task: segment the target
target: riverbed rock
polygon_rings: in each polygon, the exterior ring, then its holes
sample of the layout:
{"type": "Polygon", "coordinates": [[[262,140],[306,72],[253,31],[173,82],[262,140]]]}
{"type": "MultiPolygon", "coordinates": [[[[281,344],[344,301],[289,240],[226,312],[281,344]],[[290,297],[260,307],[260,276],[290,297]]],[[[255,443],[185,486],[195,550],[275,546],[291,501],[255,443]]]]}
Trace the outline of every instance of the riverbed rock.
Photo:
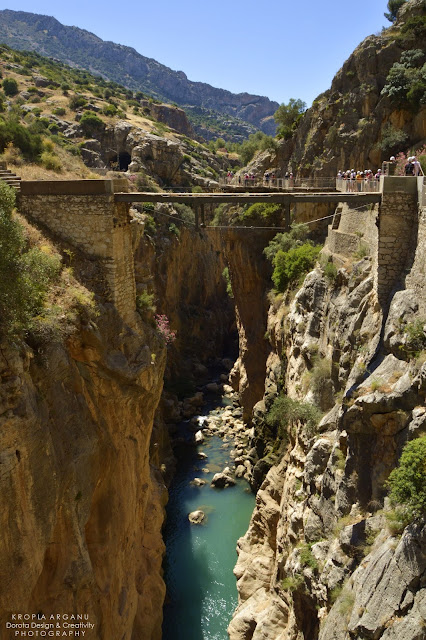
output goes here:
{"type": "Polygon", "coordinates": [[[239,478],[243,477],[246,472],[246,467],[242,465],[238,465],[235,470],[235,475],[238,479],[239,478]]]}
{"type": "Polygon", "coordinates": [[[217,393],[220,391],[220,386],[215,382],[210,382],[212,383],[208,383],[205,388],[208,392],[217,393]]]}
{"type": "Polygon", "coordinates": [[[202,444],[204,441],[204,435],[202,431],[200,430],[195,433],[194,438],[196,444],[202,444]]]}
{"type": "Polygon", "coordinates": [[[206,484],[206,481],[203,479],[196,477],[190,483],[191,485],[198,486],[202,486],[206,484]]]}
{"type": "Polygon", "coordinates": [[[204,522],[205,518],[205,513],[201,510],[197,510],[190,513],[189,512],[188,518],[191,524],[201,524],[204,522]]]}
{"type": "Polygon", "coordinates": [[[224,473],[216,473],[213,477],[212,481],[211,482],[211,486],[215,488],[225,488],[230,487],[235,485],[235,480],[230,476],[224,473]]]}

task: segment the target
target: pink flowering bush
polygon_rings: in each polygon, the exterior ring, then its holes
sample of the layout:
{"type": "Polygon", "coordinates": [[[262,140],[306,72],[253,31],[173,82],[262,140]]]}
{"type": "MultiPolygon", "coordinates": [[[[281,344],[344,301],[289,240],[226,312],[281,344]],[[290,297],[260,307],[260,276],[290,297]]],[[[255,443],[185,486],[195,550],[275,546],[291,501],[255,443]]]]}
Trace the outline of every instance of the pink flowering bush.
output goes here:
{"type": "Polygon", "coordinates": [[[415,155],[419,161],[421,165],[424,174],[426,175],[426,145],[422,145],[424,146],[418,149],[410,151],[406,154],[404,152],[400,152],[396,157],[396,162],[397,164],[395,174],[401,176],[405,175],[405,165],[409,156],[415,155]]]}
{"type": "Polygon", "coordinates": [[[169,324],[169,320],[166,315],[155,314],[155,318],[157,330],[162,337],[165,341],[166,345],[170,344],[175,341],[176,337],[176,332],[171,330],[169,324]]]}

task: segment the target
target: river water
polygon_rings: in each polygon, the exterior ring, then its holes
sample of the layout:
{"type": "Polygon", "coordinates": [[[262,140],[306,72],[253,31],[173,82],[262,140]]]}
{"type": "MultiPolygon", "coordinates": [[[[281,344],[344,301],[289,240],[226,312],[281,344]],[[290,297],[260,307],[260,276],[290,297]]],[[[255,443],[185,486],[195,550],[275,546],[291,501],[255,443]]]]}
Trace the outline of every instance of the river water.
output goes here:
{"type": "MultiPolygon", "coordinates": [[[[224,448],[222,439],[215,435],[205,440],[204,444],[194,447],[182,445],[174,451],[178,462],[175,476],[169,492],[169,502],[167,508],[167,519],[164,533],[166,545],[165,574],[167,592],[164,610],[163,640],[224,640],[228,638],[227,627],[237,604],[236,580],[233,571],[237,558],[236,547],[237,539],[246,532],[256,499],[245,480],[237,478],[235,486],[224,489],[214,489],[209,486],[214,473],[233,466],[229,455],[232,448],[232,441],[229,448],[224,448]],[[189,524],[188,514],[198,509],[204,510],[207,520],[201,525],[189,524]],[[196,477],[205,479],[207,484],[199,487],[189,484],[196,477]],[[200,460],[197,453],[202,450],[209,457],[205,460],[200,460]]],[[[219,415],[220,408],[211,413],[219,415]]]]}

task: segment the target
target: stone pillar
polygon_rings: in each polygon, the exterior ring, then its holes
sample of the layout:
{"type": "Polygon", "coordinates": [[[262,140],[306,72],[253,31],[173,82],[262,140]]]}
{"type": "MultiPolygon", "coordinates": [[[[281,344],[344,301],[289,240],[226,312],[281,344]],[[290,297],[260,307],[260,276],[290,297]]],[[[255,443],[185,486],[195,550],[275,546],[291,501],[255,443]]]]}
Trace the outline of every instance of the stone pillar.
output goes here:
{"type": "Polygon", "coordinates": [[[382,184],[382,201],[380,206],[379,219],[378,249],[377,270],[375,276],[375,287],[381,307],[386,307],[389,302],[391,292],[403,283],[403,279],[406,274],[407,262],[412,244],[417,232],[418,216],[417,183],[415,178],[405,177],[391,177],[383,177],[382,184]]]}

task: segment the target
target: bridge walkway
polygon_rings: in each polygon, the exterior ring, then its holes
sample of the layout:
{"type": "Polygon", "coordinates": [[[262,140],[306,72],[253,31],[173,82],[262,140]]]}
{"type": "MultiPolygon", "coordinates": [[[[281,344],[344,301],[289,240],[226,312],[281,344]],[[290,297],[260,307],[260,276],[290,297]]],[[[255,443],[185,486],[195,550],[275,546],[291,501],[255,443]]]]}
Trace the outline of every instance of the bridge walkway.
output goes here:
{"type": "Polygon", "coordinates": [[[286,227],[290,226],[290,208],[292,204],[303,203],[349,203],[354,206],[381,203],[381,193],[306,192],[302,193],[277,192],[257,193],[248,192],[242,193],[173,193],[169,192],[165,193],[140,192],[128,193],[118,192],[114,194],[114,202],[131,203],[137,202],[152,203],[181,203],[194,205],[196,225],[198,229],[201,219],[201,226],[205,226],[205,212],[204,205],[209,204],[248,204],[261,203],[280,204],[284,206],[286,227]]]}

